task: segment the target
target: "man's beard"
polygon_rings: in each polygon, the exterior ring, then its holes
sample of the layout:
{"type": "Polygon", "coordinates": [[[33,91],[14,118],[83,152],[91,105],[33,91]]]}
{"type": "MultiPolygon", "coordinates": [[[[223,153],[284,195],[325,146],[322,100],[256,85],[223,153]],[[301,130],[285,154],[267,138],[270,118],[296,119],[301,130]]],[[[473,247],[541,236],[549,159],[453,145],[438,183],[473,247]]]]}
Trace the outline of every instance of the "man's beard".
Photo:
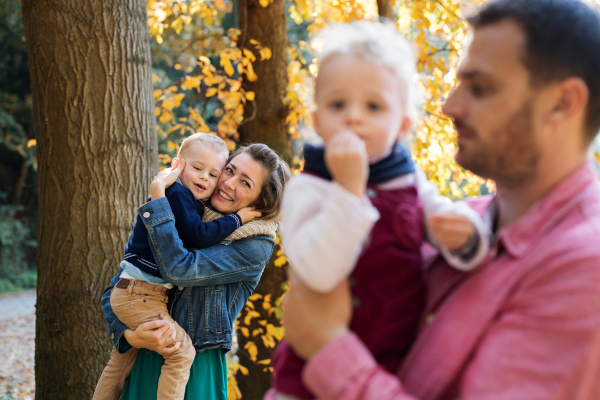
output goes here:
{"type": "Polygon", "coordinates": [[[498,186],[516,187],[534,178],[536,173],[536,167],[540,157],[533,135],[533,127],[531,102],[527,101],[509,120],[505,125],[491,136],[488,142],[481,142],[479,134],[471,128],[465,125],[459,120],[454,120],[455,128],[468,132],[467,136],[471,136],[472,140],[465,146],[460,145],[455,157],[456,162],[464,168],[483,178],[495,180],[498,186]]]}

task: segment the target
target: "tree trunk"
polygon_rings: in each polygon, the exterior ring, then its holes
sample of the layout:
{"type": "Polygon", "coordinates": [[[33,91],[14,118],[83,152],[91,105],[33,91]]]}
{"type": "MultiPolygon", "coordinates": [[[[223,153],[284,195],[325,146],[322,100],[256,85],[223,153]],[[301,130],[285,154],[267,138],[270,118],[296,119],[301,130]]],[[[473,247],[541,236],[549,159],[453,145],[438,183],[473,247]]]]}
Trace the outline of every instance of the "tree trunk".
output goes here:
{"type": "Polygon", "coordinates": [[[386,18],[395,23],[397,22],[398,18],[397,14],[394,12],[393,8],[390,3],[390,0],[377,0],[378,12],[379,16],[385,18],[386,18]]]}
{"type": "Polygon", "coordinates": [[[273,256],[267,265],[259,283],[254,293],[262,294],[263,298],[254,302],[255,308],[262,316],[252,319],[250,325],[243,325],[243,319],[249,308],[244,309],[240,316],[240,326],[248,328],[250,335],[246,338],[239,330],[237,335],[239,346],[238,353],[240,364],[248,369],[248,376],[238,372],[236,377],[243,400],[262,400],[265,393],[271,386],[271,378],[270,365],[260,364],[251,360],[249,353],[244,347],[248,341],[253,341],[256,345],[258,350],[257,361],[271,359],[274,347],[266,347],[259,334],[253,337],[253,332],[257,329],[266,329],[258,321],[264,321],[277,327],[282,325],[274,312],[270,317],[262,305],[265,296],[270,294],[271,305],[274,306],[275,301],[281,297],[283,293],[282,283],[287,280],[285,266],[279,268],[273,264],[280,247],[276,245],[274,249],[273,256]]]}
{"type": "Polygon", "coordinates": [[[89,399],[109,355],[110,345],[99,299],[104,288],[118,270],[126,240],[132,228],[136,209],[145,199],[151,179],[157,168],[157,151],[146,4],[144,0],[111,1],[107,0],[23,0],[23,16],[30,68],[39,175],[38,271],[35,370],[37,399],[89,399]]]}
{"type": "Polygon", "coordinates": [[[286,123],[287,109],[283,102],[288,81],[287,72],[287,36],[285,0],[275,0],[264,9],[257,0],[239,0],[239,15],[241,35],[239,45],[253,51],[257,59],[253,64],[258,80],[250,83],[245,76],[242,86],[246,91],[253,91],[256,95],[255,100],[247,102],[244,112],[244,120],[239,128],[239,133],[242,144],[246,141],[266,144],[278,153],[290,164],[292,158],[291,143],[291,137],[288,132],[286,123]],[[249,41],[253,39],[257,40],[261,45],[269,48],[272,53],[272,58],[260,61],[260,55],[249,41]]]}
{"type": "MultiPolygon", "coordinates": [[[[239,0],[239,16],[241,35],[239,45],[254,52],[257,61],[253,64],[258,80],[250,83],[245,77],[242,86],[245,90],[255,92],[255,101],[247,102],[244,112],[244,120],[239,128],[240,139],[243,145],[245,141],[266,144],[278,153],[290,164],[292,159],[291,137],[288,132],[286,123],[287,109],[283,102],[288,81],[287,74],[287,36],[285,0],[274,0],[266,7],[262,7],[257,0],[239,0]],[[261,45],[269,48],[273,54],[270,59],[260,61],[260,56],[251,43],[252,39],[257,40],[261,45]]],[[[244,347],[249,340],[255,341],[259,351],[257,360],[270,359],[273,348],[266,348],[259,337],[247,338],[238,333],[240,352],[240,364],[249,370],[249,375],[236,374],[238,385],[244,400],[261,400],[264,394],[271,384],[271,378],[268,365],[256,364],[248,357],[244,347]]],[[[271,260],[267,266],[255,292],[264,295],[271,294],[274,302],[281,294],[285,274],[282,269],[274,266],[277,250],[276,246],[271,260]]],[[[273,316],[269,317],[266,311],[261,307],[255,307],[262,315],[254,319],[248,328],[250,332],[259,327],[257,320],[267,320],[279,327],[279,320],[273,316]]]]}

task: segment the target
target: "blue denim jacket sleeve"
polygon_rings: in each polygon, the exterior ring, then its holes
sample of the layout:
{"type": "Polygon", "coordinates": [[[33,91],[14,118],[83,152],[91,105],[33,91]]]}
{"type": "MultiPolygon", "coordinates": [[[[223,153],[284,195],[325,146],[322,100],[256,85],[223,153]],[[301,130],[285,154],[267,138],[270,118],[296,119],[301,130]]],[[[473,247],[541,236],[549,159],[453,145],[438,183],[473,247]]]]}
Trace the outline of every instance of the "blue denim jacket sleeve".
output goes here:
{"type": "MultiPolygon", "coordinates": [[[[118,344],[123,335],[124,331],[130,329],[120,321],[113,312],[110,302],[111,292],[113,288],[119,280],[119,277],[122,271],[121,269],[113,279],[108,287],[104,291],[101,298],[102,309],[107,322],[108,332],[114,347],[116,347],[121,353],[123,346],[118,346],[118,344]]],[[[128,347],[124,352],[128,351],[130,347],[128,347]]]]}
{"type": "Polygon", "coordinates": [[[274,244],[273,239],[267,236],[261,236],[251,237],[234,241],[227,245],[215,245],[202,249],[190,251],[185,249],[175,227],[174,217],[167,199],[163,197],[147,203],[140,207],[138,211],[148,231],[151,248],[164,279],[169,282],[182,287],[217,285],[256,279],[261,275],[264,266],[270,258],[274,244]]]}

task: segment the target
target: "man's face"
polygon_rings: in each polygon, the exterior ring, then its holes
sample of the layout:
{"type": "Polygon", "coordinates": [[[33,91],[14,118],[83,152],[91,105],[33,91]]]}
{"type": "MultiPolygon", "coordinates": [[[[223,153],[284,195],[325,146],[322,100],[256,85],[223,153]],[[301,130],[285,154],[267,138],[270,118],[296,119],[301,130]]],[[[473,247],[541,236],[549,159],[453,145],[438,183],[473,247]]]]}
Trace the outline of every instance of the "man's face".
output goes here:
{"type": "Polygon", "coordinates": [[[457,73],[460,82],[443,105],[443,112],[453,119],[458,134],[457,138],[458,150],[455,157],[457,163],[463,167],[482,177],[495,180],[498,185],[514,187],[534,177],[540,155],[538,127],[535,110],[536,100],[536,91],[530,86],[530,74],[522,60],[526,39],[524,31],[514,21],[506,20],[495,24],[476,29],[465,47],[465,54],[457,73]]]}

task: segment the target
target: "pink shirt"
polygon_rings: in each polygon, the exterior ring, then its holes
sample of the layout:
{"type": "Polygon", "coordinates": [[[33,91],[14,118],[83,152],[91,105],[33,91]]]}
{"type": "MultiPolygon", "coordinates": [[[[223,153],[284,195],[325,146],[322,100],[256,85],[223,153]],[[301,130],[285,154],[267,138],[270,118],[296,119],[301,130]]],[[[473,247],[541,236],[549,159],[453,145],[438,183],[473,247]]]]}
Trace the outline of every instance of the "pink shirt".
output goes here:
{"type": "MultiPolygon", "coordinates": [[[[428,270],[430,290],[426,314],[418,338],[398,373],[394,376],[378,366],[367,349],[352,332],[331,343],[310,359],[303,372],[303,382],[319,399],[434,400],[462,399],[527,400],[595,400],[600,399],[600,186],[590,165],[584,165],[560,183],[522,218],[500,230],[487,258],[477,270],[461,272],[451,268],[440,258],[428,270]]],[[[474,200],[470,205],[479,212],[490,214],[490,197],[474,200]]]]}

